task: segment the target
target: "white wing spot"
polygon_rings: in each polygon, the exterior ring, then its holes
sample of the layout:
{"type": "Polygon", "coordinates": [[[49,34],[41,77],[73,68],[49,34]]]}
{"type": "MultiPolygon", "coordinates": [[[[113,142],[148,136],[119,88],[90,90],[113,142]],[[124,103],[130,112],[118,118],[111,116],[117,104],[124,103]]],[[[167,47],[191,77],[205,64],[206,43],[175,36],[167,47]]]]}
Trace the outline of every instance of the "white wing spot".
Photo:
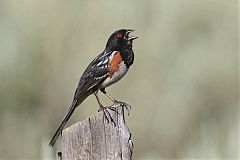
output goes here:
{"type": "Polygon", "coordinates": [[[108,62],[108,58],[106,58],[103,63],[104,64],[108,62]]]}
{"type": "Polygon", "coordinates": [[[95,66],[99,66],[104,62],[101,61],[95,66]]]}
{"type": "Polygon", "coordinates": [[[94,77],[95,80],[98,80],[106,76],[106,74],[103,75],[99,77],[94,77]]]}

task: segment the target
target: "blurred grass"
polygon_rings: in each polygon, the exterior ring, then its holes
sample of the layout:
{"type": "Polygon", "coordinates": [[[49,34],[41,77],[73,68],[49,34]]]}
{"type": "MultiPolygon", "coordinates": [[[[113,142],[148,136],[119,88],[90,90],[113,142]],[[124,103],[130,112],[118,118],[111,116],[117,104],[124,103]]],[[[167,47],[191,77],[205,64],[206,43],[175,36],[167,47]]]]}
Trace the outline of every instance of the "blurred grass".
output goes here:
{"type": "MultiPolygon", "coordinates": [[[[130,115],[127,119],[132,132],[135,145],[134,154],[134,159],[239,159],[239,126],[238,63],[238,5],[236,1],[212,0],[192,1],[188,0],[174,1],[153,0],[149,1],[112,1],[108,0],[103,2],[69,0],[71,1],[23,0],[13,1],[1,0],[0,5],[0,95],[0,159],[49,159],[54,157],[54,151],[47,144],[60,121],[68,109],[76,86],[80,76],[91,60],[104,49],[107,38],[115,30],[121,28],[133,28],[137,31],[133,34],[141,37],[134,43],[135,62],[126,77],[113,87],[108,88],[110,93],[119,99],[128,102],[133,108],[130,115]]],[[[95,98],[91,95],[77,110],[68,125],[83,119],[96,112],[98,107],[95,98]]],[[[106,104],[110,103],[106,98],[101,96],[106,104]]]]}

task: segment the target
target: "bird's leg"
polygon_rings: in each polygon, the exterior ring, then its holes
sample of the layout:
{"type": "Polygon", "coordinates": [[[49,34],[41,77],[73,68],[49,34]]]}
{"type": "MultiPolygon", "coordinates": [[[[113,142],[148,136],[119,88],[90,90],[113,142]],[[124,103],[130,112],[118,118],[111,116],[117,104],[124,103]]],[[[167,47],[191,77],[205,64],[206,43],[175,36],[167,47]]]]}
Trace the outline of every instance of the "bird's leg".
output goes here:
{"type": "Polygon", "coordinates": [[[103,115],[105,119],[106,117],[106,119],[109,124],[109,120],[107,116],[108,115],[111,121],[112,122],[113,122],[116,127],[116,124],[113,119],[111,115],[107,109],[108,109],[108,107],[104,107],[101,103],[100,101],[97,93],[99,92],[97,91],[95,92],[94,93],[94,94],[96,98],[100,108],[98,111],[99,113],[99,111],[103,111],[103,115]]]}
{"type": "Polygon", "coordinates": [[[104,88],[99,90],[103,93],[115,103],[119,103],[119,101],[114,98],[104,90],[106,89],[104,88]]]}
{"type": "MultiPolygon", "coordinates": [[[[120,102],[115,99],[105,91],[105,88],[101,89],[100,89],[102,93],[103,93],[110,99],[115,103],[113,104],[120,103],[122,104],[122,102],[120,102]]],[[[116,111],[118,110],[114,107],[107,107],[110,109],[113,111],[114,111],[118,114],[120,114],[116,111]]]]}
{"type": "Polygon", "coordinates": [[[104,108],[99,99],[98,94],[97,96],[98,91],[95,91],[94,94],[96,98],[100,108],[104,108]]]}
{"type": "MultiPolygon", "coordinates": [[[[114,102],[114,104],[118,103],[123,107],[125,107],[128,112],[128,116],[129,115],[131,107],[130,105],[124,102],[121,102],[112,97],[112,96],[105,91],[105,88],[103,88],[99,90],[103,93],[110,99],[114,102]]],[[[112,108],[113,110],[113,107],[112,108]]]]}

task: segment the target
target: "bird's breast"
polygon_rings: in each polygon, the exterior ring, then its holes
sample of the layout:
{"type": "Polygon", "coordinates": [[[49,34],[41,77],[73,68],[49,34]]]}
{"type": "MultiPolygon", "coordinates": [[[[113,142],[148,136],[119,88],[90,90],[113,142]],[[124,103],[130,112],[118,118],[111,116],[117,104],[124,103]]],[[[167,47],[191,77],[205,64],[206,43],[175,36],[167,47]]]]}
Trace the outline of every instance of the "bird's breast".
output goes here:
{"type": "Polygon", "coordinates": [[[117,82],[118,81],[127,73],[128,69],[125,63],[123,62],[125,61],[121,61],[117,66],[114,71],[109,73],[109,74],[105,81],[104,80],[101,86],[101,88],[104,88],[109,86],[117,82]]]}

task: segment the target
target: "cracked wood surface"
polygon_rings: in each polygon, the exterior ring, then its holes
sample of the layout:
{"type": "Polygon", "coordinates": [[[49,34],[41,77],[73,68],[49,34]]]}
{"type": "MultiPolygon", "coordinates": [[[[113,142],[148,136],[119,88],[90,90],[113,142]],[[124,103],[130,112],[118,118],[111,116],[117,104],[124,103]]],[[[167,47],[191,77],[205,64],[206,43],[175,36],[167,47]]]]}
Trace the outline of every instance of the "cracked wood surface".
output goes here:
{"type": "Polygon", "coordinates": [[[113,111],[109,110],[110,113],[113,119],[116,124],[109,122],[108,124],[107,120],[103,118],[103,112],[100,112],[95,115],[73,125],[63,130],[62,137],[62,160],[132,160],[132,154],[133,144],[131,138],[131,134],[127,125],[125,122],[124,113],[123,111],[124,107],[120,104],[116,104],[111,107],[116,107],[119,114],[113,111]]]}

